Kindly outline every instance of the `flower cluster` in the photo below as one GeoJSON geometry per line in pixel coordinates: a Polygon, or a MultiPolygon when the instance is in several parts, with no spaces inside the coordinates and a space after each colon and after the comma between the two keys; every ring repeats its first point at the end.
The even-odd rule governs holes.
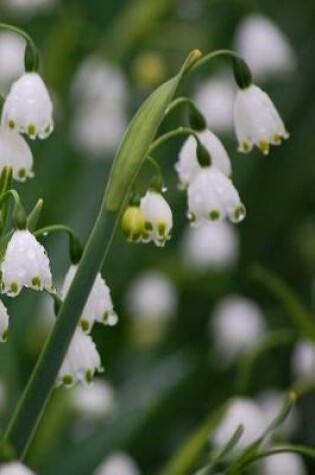
{"type": "MultiPolygon", "coordinates": [[[[206,120],[193,102],[187,98],[182,98],[168,107],[171,111],[177,104],[186,103],[190,108],[190,128],[178,128],[178,135],[185,133],[189,136],[181,148],[175,168],[179,181],[179,187],[187,191],[187,216],[190,222],[195,226],[208,222],[219,222],[227,219],[233,223],[240,223],[246,217],[246,209],[232,180],[232,171],[231,162],[225,147],[217,136],[207,128],[206,120]]],[[[255,145],[265,154],[269,153],[270,145],[278,145],[289,136],[279,114],[268,95],[258,87],[252,84],[250,72],[247,65],[241,58],[234,54],[233,59],[234,74],[238,89],[234,103],[233,120],[238,143],[238,151],[246,153],[251,151],[255,145]]],[[[135,200],[135,194],[131,197],[130,204],[122,217],[122,229],[128,240],[135,242],[147,242],[152,241],[159,246],[163,245],[170,236],[173,222],[171,209],[159,192],[159,189],[155,190],[150,189],[141,200],[135,200]]],[[[153,145],[154,151],[156,143],[163,143],[163,135],[153,145]]],[[[169,136],[177,135],[174,130],[169,136]]],[[[167,133],[164,141],[168,139],[167,133]]],[[[152,156],[147,158],[152,161],[152,156]]]]}
{"type": "MultiPolygon", "coordinates": [[[[4,242],[2,258],[0,262],[1,279],[0,284],[1,292],[10,297],[18,296],[23,287],[41,291],[45,290],[61,302],[66,296],[77,271],[78,255],[66,275],[60,298],[53,284],[49,259],[43,246],[35,237],[41,234],[38,230],[35,235],[28,228],[29,220],[26,215],[17,192],[10,189],[10,169],[15,180],[24,181],[33,175],[33,156],[29,145],[21,134],[26,134],[32,139],[48,137],[53,130],[53,106],[47,89],[41,77],[35,72],[26,71],[12,86],[3,104],[0,131],[0,174],[4,176],[3,183],[8,186],[1,190],[0,195],[1,205],[5,205],[6,198],[13,196],[15,205],[12,217],[14,228],[9,234],[9,238],[4,242]]],[[[58,376],[57,383],[70,386],[79,381],[91,381],[95,372],[102,369],[100,358],[90,333],[96,321],[112,327],[119,319],[114,311],[109,288],[102,276],[98,274],[84,308],[77,328],[58,376]]],[[[0,341],[6,341],[9,323],[9,315],[4,305],[0,300],[0,341]]],[[[70,257],[73,258],[70,243],[70,257]]]]}

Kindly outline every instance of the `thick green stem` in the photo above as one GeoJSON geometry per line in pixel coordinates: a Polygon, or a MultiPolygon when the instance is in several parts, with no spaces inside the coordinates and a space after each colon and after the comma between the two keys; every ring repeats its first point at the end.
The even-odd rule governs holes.
{"type": "Polygon", "coordinates": [[[55,325],[42,353],[33,371],[19,405],[12,419],[6,434],[6,440],[10,441],[14,447],[19,458],[23,458],[26,452],[49,397],[59,370],[65,356],[82,311],[97,274],[101,267],[109,248],[115,231],[119,214],[102,210],[98,217],[82,257],[80,265],[68,294],[62,306],[55,325]]]}

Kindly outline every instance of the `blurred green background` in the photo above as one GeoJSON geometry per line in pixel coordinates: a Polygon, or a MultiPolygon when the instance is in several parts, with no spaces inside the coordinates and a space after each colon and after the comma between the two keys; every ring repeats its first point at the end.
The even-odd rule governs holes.
{"type": "MultiPolygon", "coordinates": [[[[262,13],[274,21],[287,36],[297,55],[298,63],[294,72],[284,78],[263,84],[281,112],[292,138],[282,146],[273,149],[267,158],[256,151],[247,156],[238,155],[234,135],[221,136],[233,162],[234,180],[247,208],[247,217],[238,227],[241,248],[239,262],[232,271],[200,274],[184,269],[180,249],[181,237],[186,226],[184,193],[178,192],[173,168],[181,141],[173,141],[159,152],[175,220],[173,238],[163,249],[128,244],[118,231],[104,270],[120,321],[114,329],[96,328],[93,333],[106,370],[104,376],[115,386],[119,401],[119,412],[109,421],[101,422],[85,435],[74,435],[74,417],[67,404],[67,395],[64,389],[56,389],[27,460],[41,475],[62,474],[88,475],[110,453],[117,449],[125,450],[135,458],[145,475],[157,473],[197,426],[222,402],[236,393],[238,365],[223,367],[212,355],[207,331],[210,312],[219,299],[231,293],[238,293],[255,300],[263,308],[270,329],[291,328],[292,324],[285,307],[263,286],[250,278],[250,267],[258,263],[269,269],[290,285],[306,306],[314,308],[313,276],[315,265],[315,66],[315,10],[313,0],[279,2],[235,0],[88,0],[59,0],[54,7],[37,15],[16,14],[0,4],[1,21],[11,22],[24,28],[33,36],[41,52],[43,77],[53,92],[56,105],[56,128],[48,140],[32,144],[35,158],[35,178],[18,187],[29,209],[40,196],[45,200],[41,225],[59,222],[71,225],[82,238],[86,239],[96,216],[114,153],[95,160],[75,149],[69,137],[75,105],[70,93],[75,71],[86,56],[96,52],[122,69],[126,75],[129,89],[128,112],[129,118],[152,89],[175,72],[189,51],[197,47],[206,52],[219,48],[231,48],[237,24],[249,13],[262,13]],[[140,349],[131,338],[131,322],[125,299],[128,286],[139,273],[152,268],[165,272],[176,286],[179,304],[177,313],[159,344],[140,349]],[[154,58],[157,72],[147,64],[148,58],[154,58]]],[[[6,300],[12,318],[9,342],[1,348],[0,367],[2,377],[9,386],[9,409],[2,414],[2,425],[6,422],[31,371],[44,338],[38,324],[43,299],[31,291],[23,293],[17,301],[6,300]]],[[[293,381],[290,368],[292,346],[273,350],[259,359],[246,394],[251,396],[268,387],[288,388],[293,381]]],[[[45,241],[57,282],[61,281],[69,265],[66,240],[60,235],[50,237],[45,241]]],[[[314,396],[306,396],[300,401],[301,423],[295,441],[315,445],[314,396]]],[[[216,62],[211,69],[205,69],[187,83],[181,93],[190,94],[199,78],[210,76],[216,67],[216,62]]],[[[186,122],[185,114],[175,113],[163,124],[162,129],[168,130],[186,122]]],[[[309,474],[315,473],[315,465],[308,461],[309,474]]]]}

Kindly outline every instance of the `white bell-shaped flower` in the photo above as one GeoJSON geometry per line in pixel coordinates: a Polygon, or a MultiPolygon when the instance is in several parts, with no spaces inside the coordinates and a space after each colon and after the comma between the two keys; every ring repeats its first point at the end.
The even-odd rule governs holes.
{"type": "MultiPolygon", "coordinates": [[[[177,171],[181,187],[186,188],[193,180],[201,169],[197,159],[197,143],[194,136],[189,136],[183,145],[179,153],[179,159],[175,166],[176,171],[177,171]]],[[[211,158],[213,167],[218,169],[227,176],[230,176],[232,172],[230,160],[228,155],[222,143],[217,136],[207,129],[197,133],[198,138],[209,154],[211,158]]]]}
{"type": "Polygon", "coordinates": [[[235,432],[239,425],[243,425],[244,431],[237,444],[236,449],[243,450],[262,434],[266,426],[264,413],[255,402],[247,398],[236,398],[232,399],[224,416],[211,438],[212,443],[217,447],[223,447],[235,432]]]}
{"type": "Polygon", "coordinates": [[[110,416],[115,412],[116,406],[116,394],[111,384],[103,380],[97,379],[90,384],[91,385],[83,386],[84,385],[77,386],[73,389],[71,402],[73,407],[77,413],[83,417],[89,419],[103,419],[106,417],[110,416]]]}
{"type": "Polygon", "coordinates": [[[9,316],[6,308],[2,301],[0,299],[0,342],[5,342],[7,339],[7,335],[9,324],[9,316]]]}
{"type": "MultiPolygon", "coordinates": [[[[118,319],[117,315],[114,311],[111,297],[110,290],[105,281],[99,272],[96,278],[82,313],[80,320],[80,326],[85,333],[89,333],[91,330],[95,321],[102,323],[106,325],[113,326],[117,323],[118,319]]],[[[77,270],[77,266],[72,265],[69,270],[65,278],[62,291],[62,296],[65,297],[69,290],[69,289],[77,270]]]]}
{"type": "Polygon", "coordinates": [[[287,139],[289,135],[279,114],[273,103],[267,94],[258,87],[253,84],[244,89],[239,89],[236,98],[234,106],[234,123],[236,134],[239,144],[239,151],[246,153],[252,150],[253,146],[257,146],[264,154],[268,154],[270,145],[280,145],[283,139],[287,139]]]}
{"type": "MultiPolygon", "coordinates": [[[[307,471],[303,461],[302,457],[296,454],[292,453],[279,453],[268,457],[265,457],[262,461],[260,465],[259,475],[307,475],[307,471]]],[[[275,448],[281,448],[281,446],[276,446],[275,448]]]]}
{"type": "Polygon", "coordinates": [[[244,205],[241,203],[239,195],[231,180],[213,166],[203,167],[189,186],[188,189],[188,218],[196,225],[204,221],[220,221],[228,218],[233,222],[237,223],[244,219],[246,213],[244,205]]]}
{"type": "Polygon", "coordinates": [[[255,78],[260,80],[264,80],[274,76],[291,73],[296,64],[296,56],[287,38],[275,23],[271,19],[257,13],[246,16],[237,29],[234,43],[236,49],[240,55],[248,64],[255,78]]]}
{"type": "Polygon", "coordinates": [[[135,461],[127,454],[122,452],[116,452],[107,458],[96,470],[93,475],[140,475],[140,472],[137,466],[135,461]]]}
{"type": "Polygon", "coordinates": [[[19,462],[8,462],[10,463],[0,464],[0,475],[35,475],[35,472],[32,471],[27,467],[19,462]]]}
{"type": "Polygon", "coordinates": [[[307,379],[315,379],[315,345],[314,341],[310,340],[302,340],[297,343],[293,352],[292,359],[292,365],[293,373],[296,379],[300,380],[307,379]]]}
{"type": "Polygon", "coordinates": [[[79,382],[87,383],[91,382],[96,371],[100,372],[103,370],[100,357],[95,344],[90,336],[83,333],[81,329],[77,327],[57,378],[57,385],[62,384],[67,387],[70,387],[79,382]]]}
{"type": "Polygon", "coordinates": [[[27,177],[33,177],[32,167],[33,169],[33,157],[32,152],[29,146],[22,136],[17,132],[5,127],[0,127],[0,172],[6,166],[12,166],[13,178],[19,181],[25,181],[27,177]]]}
{"type": "Polygon", "coordinates": [[[246,298],[237,295],[233,295],[225,298],[216,306],[210,319],[211,331],[215,345],[216,350],[220,357],[226,361],[230,361],[240,354],[256,345],[265,333],[265,321],[263,313],[256,303],[246,298]]]}
{"type": "Polygon", "coordinates": [[[199,271],[216,270],[224,270],[233,267],[238,258],[239,252],[239,241],[235,226],[232,226],[229,222],[223,221],[214,223],[205,221],[197,227],[188,226],[183,237],[182,248],[182,258],[184,262],[188,267],[199,271]]]}
{"type": "Polygon", "coordinates": [[[13,234],[8,244],[5,255],[0,267],[2,274],[2,288],[3,292],[10,296],[15,296],[19,294],[23,286],[32,288],[36,290],[52,289],[52,278],[49,259],[44,248],[28,230],[16,230],[13,234]]]}
{"type": "Polygon", "coordinates": [[[168,203],[160,193],[151,190],[147,192],[141,200],[140,209],[144,218],[145,224],[144,223],[145,231],[142,240],[145,242],[153,241],[158,246],[164,246],[166,240],[170,239],[170,235],[173,224],[173,218],[171,209],[168,203]]]}
{"type": "Polygon", "coordinates": [[[4,31],[0,33],[0,62],[1,66],[0,73],[0,90],[1,94],[6,94],[11,83],[19,77],[23,72],[23,66],[25,46],[25,40],[20,37],[20,36],[8,31],[4,31]]]}
{"type": "Polygon", "coordinates": [[[206,119],[208,127],[215,132],[222,134],[231,133],[233,129],[233,106],[235,95],[235,85],[229,70],[223,70],[198,84],[197,85],[194,95],[194,99],[198,107],[206,119]]]}
{"type": "Polygon", "coordinates": [[[53,120],[52,116],[53,110],[53,106],[47,89],[41,77],[37,73],[29,72],[22,75],[18,80],[14,82],[4,104],[2,116],[2,124],[23,133],[25,133],[33,139],[37,137],[43,139],[50,135],[53,129],[53,120]]]}

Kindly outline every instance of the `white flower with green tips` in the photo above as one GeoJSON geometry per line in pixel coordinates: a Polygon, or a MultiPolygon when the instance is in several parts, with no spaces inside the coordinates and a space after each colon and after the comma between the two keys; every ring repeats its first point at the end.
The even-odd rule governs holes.
{"type": "MultiPolygon", "coordinates": [[[[80,319],[80,324],[81,328],[85,333],[89,333],[91,330],[95,321],[102,323],[109,326],[114,326],[118,321],[118,317],[114,310],[109,288],[99,272],[96,278],[85,306],[80,319]]],[[[68,294],[69,289],[77,270],[77,266],[72,265],[69,270],[65,278],[62,291],[62,296],[64,297],[68,294]]]]}
{"type": "Polygon", "coordinates": [[[53,117],[52,119],[53,107],[52,102],[47,89],[41,77],[36,72],[27,72],[21,76],[18,80],[14,82],[7,97],[3,108],[2,119],[2,124],[21,133],[27,134],[30,138],[34,139],[38,137],[43,139],[49,136],[53,129],[53,117]]]}
{"type": "Polygon", "coordinates": [[[81,329],[77,328],[70,344],[69,348],[58,375],[56,383],[58,385],[62,384],[67,387],[71,387],[80,382],[88,384],[93,380],[95,372],[100,372],[103,370],[100,357],[95,344],[90,336],[83,333],[81,329]]]}
{"type": "Polygon", "coordinates": [[[33,169],[33,157],[32,152],[29,146],[22,136],[17,132],[5,127],[0,127],[0,171],[6,166],[12,167],[13,178],[18,181],[25,181],[27,177],[33,177],[32,167],[33,169]]]}
{"type": "Polygon", "coordinates": [[[5,255],[0,267],[2,275],[2,291],[8,295],[13,297],[19,294],[23,286],[35,289],[35,290],[52,289],[52,278],[49,259],[44,248],[28,230],[16,230],[13,234],[7,246],[5,255]]]}
{"type": "MultiPolygon", "coordinates": [[[[175,166],[179,179],[181,188],[185,188],[190,184],[201,169],[197,159],[197,144],[195,136],[189,136],[182,147],[179,153],[179,158],[175,166]]],[[[197,133],[198,138],[209,154],[211,158],[213,166],[218,169],[227,176],[231,176],[232,171],[229,157],[222,143],[216,135],[207,129],[197,133]]]]}
{"type": "Polygon", "coordinates": [[[143,241],[146,242],[153,241],[158,246],[164,246],[165,242],[169,239],[173,224],[173,218],[171,209],[168,203],[160,193],[151,190],[147,192],[141,200],[140,209],[144,218],[144,223],[145,231],[143,237],[143,241]]]}
{"type": "Polygon", "coordinates": [[[13,461],[15,462],[3,463],[5,464],[0,464],[0,475],[35,475],[35,472],[32,471],[27,467],[19,462],[13,461]]]}
{"type": "Polygon", "coordinates": [[[240,199],[238,192],[230,179],[217,169],[212,166],[202,168],[188,188],[188,217],[194,225],[198,225],[204,221],[220,221],[227,218],[232,222],[238,223],[244,218],[246,213],[245,208],[240,199]]]}
{"type": "Polygon", "coordinates": [[[236,134],[239,144],[239,151],[246,153],[251,151],[254,146],[257,146],[266,156],[269,152],[270,145],[277,145],[281,144],[282,140],[287,139],[289,135],[279,114],[273,103],[267,94],[255,85],[251,84],[250,86],[239,90],[237,94],[234,106],[234,123],[236,134]]]}
{"type": "Polygon", "coordinates": [[[9,316],[6,308],[2,301],[0,299],[0,342],[5,342],[7,339],[7,335],[9,324],[9,316]]]}

